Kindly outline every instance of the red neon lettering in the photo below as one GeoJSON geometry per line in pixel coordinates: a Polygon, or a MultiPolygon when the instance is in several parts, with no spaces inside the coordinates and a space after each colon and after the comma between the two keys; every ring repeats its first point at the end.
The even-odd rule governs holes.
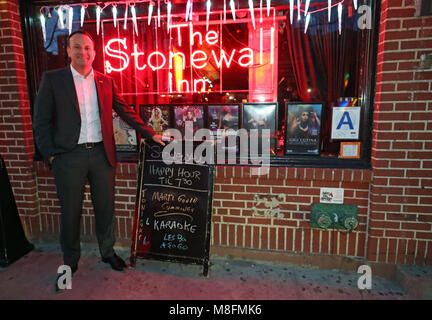
{"type": "MultiPolygon", "coordinates": [[[[153,71],[158,70],[164,67],[166,63],[166,59],[165,57],[162,53],[158,51],[153,51],[148,57],[148,63],[151,68],[153,71]],[[154,66],[151,62],[152,57],[156,55],[158,55],[162,57],[163,64],[162,62],[162,64],[158,66],[154,66]]],[[[157,58],[156,59],[157,64],[159,60],[158,58],[157,58]]]]}
{"type": "Polygon", "coordinates": [[[202,83],[201,92],[207,91],[206,90],[206,81],[202,79],[194,79],[194,92],[198,92],[197,85],[198,87],[198,83],[202,83]]]}
{"type": "Polygon", "coordinates": [[[234,56],[236,49],[233,49],[233,50],[229,59],[228,61],[227,58],[225,54],[225,52],[222,48],[221,52],[220,59],[218,60],[214,51],[215,50],[212,50],[212,54],[216,63],[218,68],[220,69],[222,66],[222,60],[224,60],[227,68],[229,68],[234,56]]]}
{"type": "Polygon", "coordinates": [[[209,45],[213,45],[217,44],[218,40],[218,33],[214,31],[208,31],[206,35],[206,41],[209,45]]]}
{"type": "Polygon", "coordinates": [[[198,51],[194,51],[191,56],[191,63],[194,68],[202,69],[203,68],[207,65],[207,61],[208,59],[207,55],[204,51],[200,50],[196,50],[198,51]],[[198,65],[194,62],[201,62],[199,61],[204,61],[206,62],[201,65],[198,65]],[[195,56],[199,54],[203,56],[200,58],[196,58],[195,56]]]}
{"type": "Polygon", "coordinates": [[[109,40],[105,48],[105,52],[107,56],[115,58],[120,59],[122,63],[120,63],[121,67],[119,68],[114,68],[108,60],[105,61],[106,70],[108,74],[112,72],[113,71],[120,72],[124,70],[128,67],[129,63],[129,57],[124,51],[120,50],[120,43],[126,51],[127,49],[126,38],[120,39],[115,39],[117,38],[109,40]],[[119,49],[117,50],[111,48],[111,45],[117,41],[119,49]]]}
{"type": "Polygon", "coordinates": [[[169,52],[169,68],[172,69],[173,67],[172,63],[173,59],[177,62],[178,60],[179,62],[181,58],[182,64],[182,68],[184,71],[185,67],[185,59],[186,61],[185,55],[181,52],[169,52]]]}
{"type": "Polygon", "coordinates": [[[144,52],[139,52],[137,47],[139,46],[136,44],[134,44],[134,52],[130,55],[134,56],[135,63],[135,67],[139,70],[144,70],[146,68],[146,64],[140,67],[139,64],[138,60],[140,56],[144,56],[145,55],[144,52]]]}
{"type": "Polygon", "coordinates": [[[189,82],[186,80],[178,80],[177,83],[177,90],[178,92],[182,92],[182,85],[185,84],[186,84],[186,91],[183,92],[189,92],[190,88],[189,87],[189,82]]]}
{"type": "Polygon", "coordinates": [[[239,51],[241,53],[242,53],[248,50],[249,54],[245,54],[240,57],[238,62],[242,67],[253,66],[253,50],[250,48],[244,48],[239,51]],[[243,59],[248,59],[248,62],[243,62],[242,63],[243,59]]]}

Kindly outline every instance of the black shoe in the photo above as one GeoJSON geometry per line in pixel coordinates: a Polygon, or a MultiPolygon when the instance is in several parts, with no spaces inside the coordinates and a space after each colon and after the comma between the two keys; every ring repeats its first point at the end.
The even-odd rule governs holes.
{"type": "Polygon", "coordinates": [[[114,270],[119,271],[123,271],[124,268],[127,268],[127,266],[123,259],[118,256],[115,253],[114,256],[106,258],[102,258],[102,261],[106,263],[109,263],[114,270]]]}
{"type": "MultiPolygon", "coordinates": [[[[60,277],[64,275],[64,273],[62,274],[58,274],[58,275],[55,282],[55,292],[58,293],[64,291],[64,289],[60,289],[58,285],[58,281],[60,277]]],[[[72,275],[75,274],[78,269],[78,265],[73,265],[75,266],[70,266],[72,274],[72,275]]]]}

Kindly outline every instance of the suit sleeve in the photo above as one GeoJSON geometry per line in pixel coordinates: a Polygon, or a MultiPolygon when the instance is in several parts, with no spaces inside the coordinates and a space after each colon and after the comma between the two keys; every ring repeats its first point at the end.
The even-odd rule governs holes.
{"type": "Polygon", "coordinates": [[[54,154],[53,131],[53,125],[52,121],[55,109],[52,89],[49,78],[44,72],[39,90],[36,96],[34,108],[33,126],[35,141],[44,159],[49,159],[54,154]]]}
{"type": "Polygon", "coordinates": [[[151,139],[155,134],[154,130],[150,126],[146,125],[143,121],[138,115],[126,102],[120,95],[118,90],[113,80],[111,80],[113,84],[113,108],[122,119],[146,138],[151,139]]]}

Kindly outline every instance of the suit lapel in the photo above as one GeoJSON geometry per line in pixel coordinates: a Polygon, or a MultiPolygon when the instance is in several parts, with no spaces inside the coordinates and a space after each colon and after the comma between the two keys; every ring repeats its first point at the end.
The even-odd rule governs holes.
{"type": "Polygon", "coordinates": [[[71,66],[69,66],[65,68],[65,72],[66,76],[61,78],[64,80],[64,87],[68,96],[69,96],[73,104],[73,106],[78,113],[78,115],[80,114],[80,110],[74,82],[72,73],[70,67],[71,66]]]}

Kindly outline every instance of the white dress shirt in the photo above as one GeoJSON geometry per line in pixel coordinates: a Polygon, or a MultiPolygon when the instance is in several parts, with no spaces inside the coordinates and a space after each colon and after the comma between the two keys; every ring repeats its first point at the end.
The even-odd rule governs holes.
{"type": "Polygon", "coordinates": [[[83,76],[70,65],[74,82],[79,105],[81,120],[81,129],[78,144],[90,142],[102,142],[102,135],[100,118],[98,105],[98,101],[93,69],[86,77],[83,76]]]}

